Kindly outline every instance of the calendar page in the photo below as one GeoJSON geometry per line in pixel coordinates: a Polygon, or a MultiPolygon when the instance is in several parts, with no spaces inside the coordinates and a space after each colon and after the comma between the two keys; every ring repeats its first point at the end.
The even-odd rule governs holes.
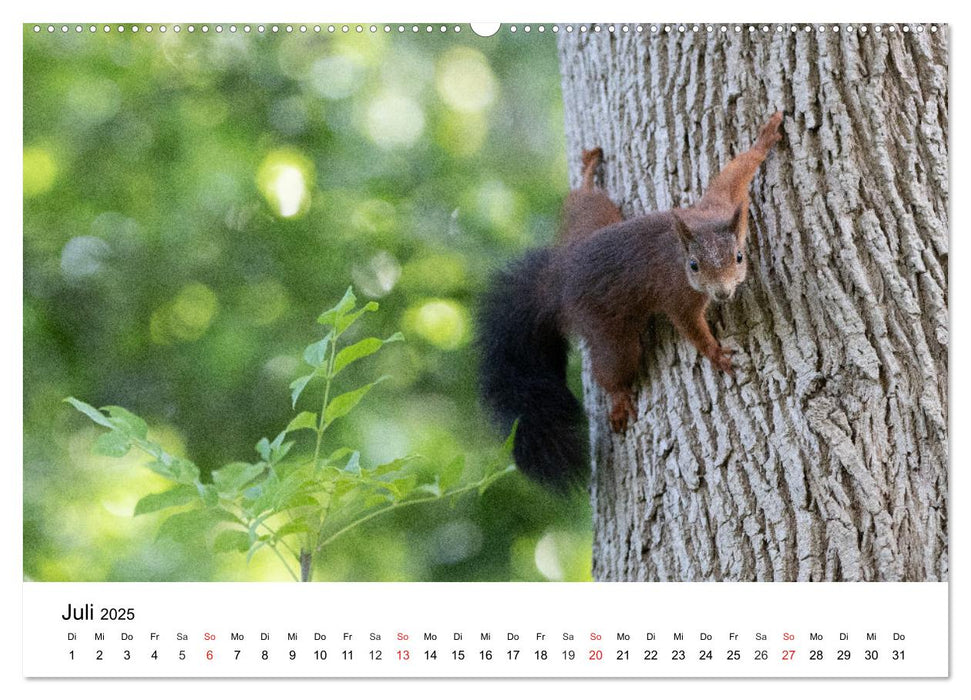
{"type": "Polygon", "coordinates": [[[44,22],[23,23],[23,676],[31,678],[946,678],[949,674],[949,26],[944,23],[804,23],[44,22]]]}

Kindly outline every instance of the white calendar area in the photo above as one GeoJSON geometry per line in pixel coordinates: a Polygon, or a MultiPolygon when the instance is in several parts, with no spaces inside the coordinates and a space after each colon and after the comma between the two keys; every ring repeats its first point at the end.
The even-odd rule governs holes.
{"type": "Polygon", "coordinates": [[[948,675],[948,588],[946,583],[709,583],[687,584],[609,583],[314,583],[310,584],[180,583],[24,583],[24,675],[28,677],[763,677],[942,677],[948,675]]]}

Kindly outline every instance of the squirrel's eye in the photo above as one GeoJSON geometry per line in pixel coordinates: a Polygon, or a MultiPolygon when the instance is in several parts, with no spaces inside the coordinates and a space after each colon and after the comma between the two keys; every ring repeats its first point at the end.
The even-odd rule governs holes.
{"type": "Polygon", "coordinates": [[[738,252],[736,256],[736,263],[741,264],[743,260],[743,256],[742,252],[738,252]]]}
{"type": "Polygon", "coordinates": [[[692,258],[689,262],[689,266],[692,271],[697,272],[699,269],[699,265],[697,260],[693,259],[692,258]]]}

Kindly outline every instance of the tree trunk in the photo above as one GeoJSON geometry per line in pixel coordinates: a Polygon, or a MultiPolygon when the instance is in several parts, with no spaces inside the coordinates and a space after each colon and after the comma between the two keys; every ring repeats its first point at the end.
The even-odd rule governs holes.
{"type": "Polygon", "coordinates": [[[603,146],[605,188],[627,216],[694,203],[718,169],[753,142],[760,126],[775,110],[785,111],[784,135],[752,183],[748,278],[731,303],[710,309],[709,320],[722,344],[734,349],[735,377],[719,373],[662,319],[647,326],[637,423],[621,436],[612,434],[606,419],[608,406],[584,359],[584,382],[593,453],[594,577],[598,580],[698,581],[939,580],[947,579],[947,256],[948,252],[947,27],[840,29],[755,30],[677,28],[614,30],[560,32],[559,47],[572,184],[579,185],[580,148],[603,146]]]}

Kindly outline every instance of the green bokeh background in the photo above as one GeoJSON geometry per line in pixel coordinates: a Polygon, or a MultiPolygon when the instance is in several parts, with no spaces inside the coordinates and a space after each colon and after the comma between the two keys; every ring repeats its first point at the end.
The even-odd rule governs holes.
{"type": "MultiPolygon", "coordinates": [[[[392,375],[328,439],[360,449],[366,463],[417,453],[440,465],[463,453],[472,464],[486,460],[500,442],[477,403],[472,335],[476,301],[492,270],[530,246],[552,241],[567,179],[555,37],[535,31],[480,38],[463,25],[460,32],[355,32],[228,31],[125,31],[24,33],[24,575],[35,580],[286,580],[287,574],[271,554],[217,556],[154,538],[162,515],[131,517],[135,501],[165,485],[133,454],[119,461],[91,454],[98,428],[60,401],[70,394],[96,405],[120,404],[146,418],[158,440],[206,469],[254,457],[256,440],[278,433],[292,417],[288,385],[300,372],[300,352],[319,333],[313,319],[353,285],[360,299],[381,302],[362,331],[384,337],[400,329],[408,338],[348,371],[348,387],[382,374],[392,375]]],[[[515,472],[481,496],[406,508],[376,519],[339,541],[317,561],[316,580],[585,580],[590,578],[590,512],[584,495],[556,500],[515,472]]]]}

